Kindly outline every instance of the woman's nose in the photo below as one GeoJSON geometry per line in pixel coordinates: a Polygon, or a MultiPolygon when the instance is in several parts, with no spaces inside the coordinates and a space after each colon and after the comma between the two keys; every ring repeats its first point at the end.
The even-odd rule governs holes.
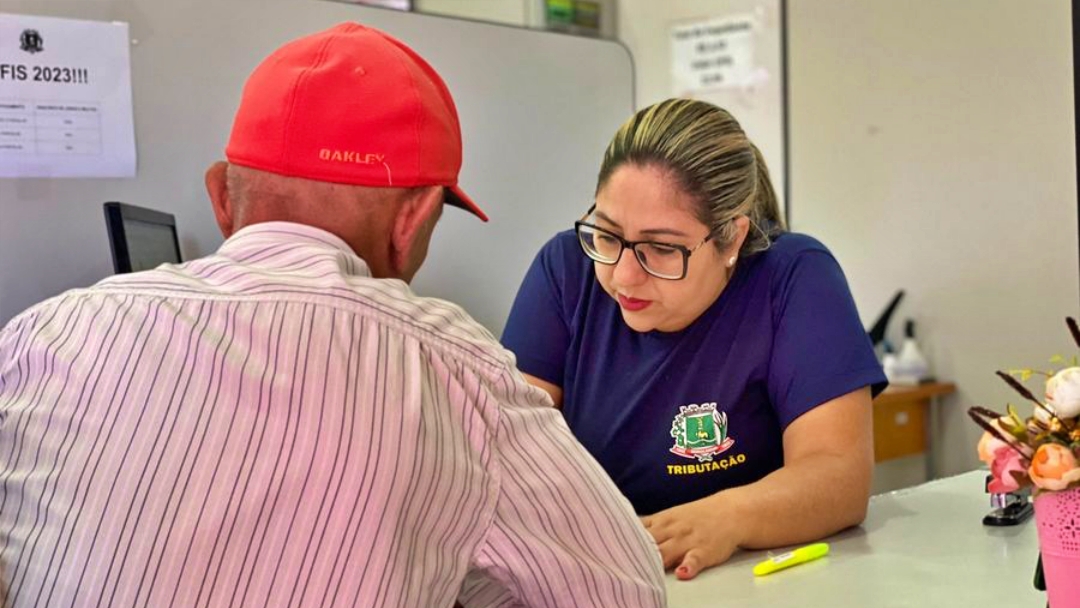
{"type": "Polygon", "coordinates": [[[613,271],[612,278],[615,283],[622,286],[633,286],[641,284],[649,275],[645,271],[632,249],[626,248],[623,252],[613,271]]]}

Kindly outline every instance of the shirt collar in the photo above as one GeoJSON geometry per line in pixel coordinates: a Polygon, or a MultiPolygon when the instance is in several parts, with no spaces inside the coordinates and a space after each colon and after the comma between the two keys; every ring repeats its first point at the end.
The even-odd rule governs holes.
{"type": "Polygon", "coordinates": [[[350,274],[372,276],[367,265],[345,241],[336,235],[320,228],[304,224],[278,221],[253,224],[240,229],[227,239],[219,249],[219,253],[231,258],[230,254],[238,254],[253,247],[285,243],[291,243],[299,247],[306,247],[338,254],[352,261],[350,274]]]}

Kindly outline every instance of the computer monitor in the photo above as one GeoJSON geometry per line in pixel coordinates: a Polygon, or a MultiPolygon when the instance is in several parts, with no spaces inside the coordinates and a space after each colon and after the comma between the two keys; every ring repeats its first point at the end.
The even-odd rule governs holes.
{"type": "Polygon", "coordinates": [[[117,202],[106,202],[104,209],[115,273],[126,273],[152,269],[164,263],[178,263],[182,261],[176,229],[175,217],[170,214],[136,206],[117,202]]]}

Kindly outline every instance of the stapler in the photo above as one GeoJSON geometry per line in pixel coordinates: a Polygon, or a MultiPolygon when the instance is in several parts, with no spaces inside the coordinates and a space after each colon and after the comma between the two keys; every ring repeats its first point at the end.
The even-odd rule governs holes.
{"type": "Polygon", "coordinates": [[[1026,487],[1014,492],[1004,493],[997,493],[989,492],[988,486],[993,476],[988,476],[986,481],[987,491],[990,495],[992,511],[983,518],[983,524],[989,526],[1013,526],[1022,523],[1033,515],[1033,506],[1030,499],[1030,490],[1026,487]]]}

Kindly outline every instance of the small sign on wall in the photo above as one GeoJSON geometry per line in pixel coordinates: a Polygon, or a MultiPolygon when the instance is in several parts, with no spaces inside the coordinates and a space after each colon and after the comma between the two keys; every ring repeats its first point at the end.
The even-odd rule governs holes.
{"type": "Polygon", "coordinates": [[[672,96],[706,101],[730,112],[764,156],[775,189],[786,211],[787,196],[786,121],[787,108],[784,46],[785,0],[726,0],[712,5],[707,16],[671,22],[667,30],[671,53],[670,92],[672,96]]]}
{"type": "Polygon", "coordinates": [[[137,168],[133,118],[128,27],[126,23],[89,21],[0,13],[0,177],[133,177],[137,168]]]}
{"type": "Polygon", "coordinates": [[[675,25],[671,28],[672,69],[673,87],[677,95],[687,96],[710,90],[748,87],[753,85],[757,76],[754,61],[754,34],[757,27],[753,14],[748,14],[675,25]]]}

